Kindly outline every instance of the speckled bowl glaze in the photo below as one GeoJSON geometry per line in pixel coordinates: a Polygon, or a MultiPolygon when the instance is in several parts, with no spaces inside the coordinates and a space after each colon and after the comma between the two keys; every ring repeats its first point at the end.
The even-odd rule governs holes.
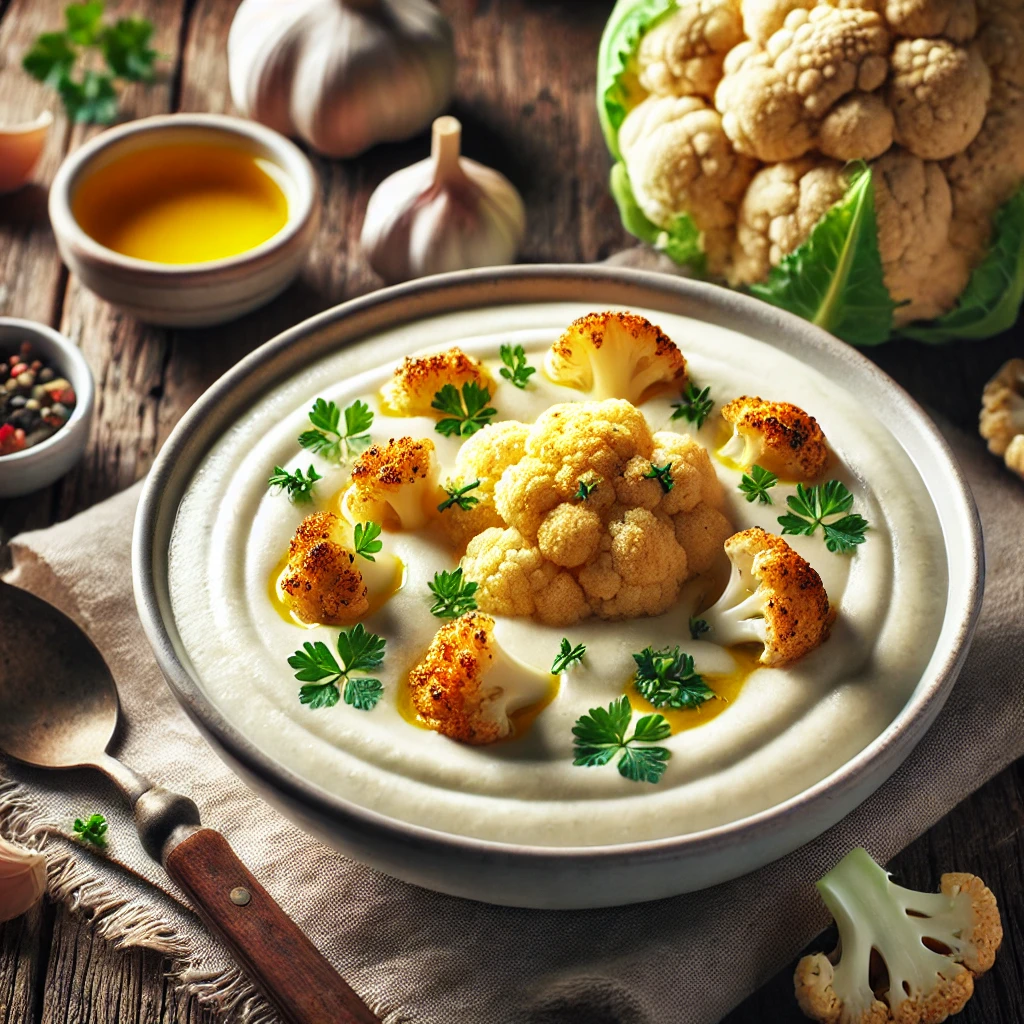
{"type": "Polygon", "coordinates": [[[435,890],[494,903],[544,908],[581,908],[638,902],[704,888],[755,870],[824,832],[878,788],[904,760],[937,716],[963,663],[980,607],[983,570],[980,527],[974,502],[954,458],[938,431],[912,399],[863,355],[806,322],[754,299],[707,284],[639,271],[593,266],[533,266],[491,269],[436,276],[354,300],[302,323],[256,350],[210,388],[177,425],[150,474],[136,521],[133,558],[136,598],[144,627],[172,690],[213,747],[254,790],[308,831],[345,853],[390,874],[435,890]],[[181,498],[206,451],[256,398],[318,357],[361,342],[378,331],[441,314],[484,307],[561,301],[590,302],[596,308],[630,306],[692,317],[748,334],[801,360],[837,382],[867,407],[885,410],[886,424],[919,471],[939,519],[950,584],[940,634],[930,661],[908,701],[885,730],[838,770],[793,798],[727,825],[666,839],[620,845],[554,848],[490,842],[405,824],[332,795],[271,759],[218,713],[192,669],[176,629],[168,591],[168,545],[181,498]]]}
{"type": "Polygon", "coordinates": [[[70,155],[58,170],[50,190],[49,213],[62,259],[91,291],[143,321],[166,326],[204,326],[232,320],[274,298],[298,275],[318,226],[320,205],[318,184],[310,161],[292,142],[269,128],[238,118],[207,114],[175,114],[139,119],[104,132],[70,155]],[[286,225],[261,245],[227,258],[188,264],[167,264],[127,257],[100,244],[83,230],[71,212],[76,188],[84,178],[120,156],[157,145],[220,142],[269,161],[279,167],[289,209],[286,225]]]}

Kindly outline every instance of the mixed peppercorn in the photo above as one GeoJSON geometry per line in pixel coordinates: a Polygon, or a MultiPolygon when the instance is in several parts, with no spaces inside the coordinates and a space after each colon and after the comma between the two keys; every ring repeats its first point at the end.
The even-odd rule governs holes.
{"type": "Polygon", "coordinates": [[[18,352],[0,360],[0,456],[8,455],[33,446],[53,435],[70,418],[76,402],[75,393],[69,381],[59,376],[55,370],[44,361],[33,357],[31,342],[21,343],[18,352]]]}

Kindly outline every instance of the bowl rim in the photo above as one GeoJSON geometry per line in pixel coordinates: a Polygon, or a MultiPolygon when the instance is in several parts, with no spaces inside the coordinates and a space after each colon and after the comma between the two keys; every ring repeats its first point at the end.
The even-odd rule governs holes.
{"type": "MultiPolygon", "coordinates": [[[[841,794],[862,790],[877,763],[891,764],[890,775],[922,737],[943,705],[963,663],[980,614],[984,568],[981,525],[974,499],[959,464],[941,433],[917,402],[898,384],[859,351],[803,319],[745,295],[711,284],[661,273],[613,266],[534,264],[440,274],[379,290],[323,311],[265,342],[218,379],[179,421],[156,460],[143,489],[134,526],[132,553],[133,581],[138,612],[157,661],[179,703],[223,758],[317,820],[343,826],[349,835],[414,845],[445,856],[457,852],[480,861],[501,862],[511,859],[550,865],[623,865],[711,854],[735,844],[767,839],[785,829],[794,816],[821,812],[841,794]],[[401,821],[352,802],[313,783],[265,754],[225,719],[179,659],[169,631],[170,604],[161,597],[154,574],[155,545],[164,526],[169,539],[181,494],[174,495],[173,510],[168,512],[164,495],[173,475],[184,476],[182,490],[209,446],[198,449],[192,441],[208,410],[223,409],[233,391],[291,349],[296,371],[302,357],[318,358],[380,330],[432,316],[491,305],[570,301],[570,296],[518,299],[508,295],[525,282],[539,287],[578,284],[584,280],[616,285],[655,295],[722,314],[735,329],[737,320],[797,342],[866,380],[916,424],[938,468],[950,485],[949,502],[971,571],[958,580],[950,576],[944,623],[954,606],[956,629],[925,687],[919,681],[908,701],[885,729],[853,757],[823,779],[787,799],[747,817],[696,832],[650,840],[590,846],[544,846],[467,837],[401,821]],[[305,353],[300,341],[348,318],[359,318],[402,303],[404,314],[368,326],[344,341],[325,342],[313,353],[305,353]],[[447,293],[471,290],[473,298],[450,306],[437,305],[447,293]]],[[[276,378],[262,380],[260,395],[271,388],[276,378]]],[[[858,803],[884,780],[859,795],[858,803]]]]}
{"type": "Polygon", "coordinates": [[[173,113],[145,117],[107,129],[70,154],[58,168],[50,189],[48,211],[54,232],[80,254],[109,268],[176,279],[205,277],[216,272],[248,266],[251,262],[276,255],[298,237],[315,213],[318,201],[318,183],[310,160],[295,143],[279,133],[259,123],[223,114],[195,113],[173,113]],[[211,134],[239,138],[258,143],[275,153],[281,169],[295,185],[296,201],[288,203],[288,218],[280,229],[259,245],[236,254],[213,260],[177,264],[139,259],[120,253],[101,244],[81,227],[72,210],[72,193],[77,180],[93,160],[110,148],[133,136],[152,136],[152,146],[160,145],[160,136],[171,130],[189,127],[207,131],[211,134]]]}
{"type": "MultiPolygon", "coordinates": [[[[76,403],[68,420],[48,438],[28,448],[6,455],[0,455],[0,471],[21,462],[44,457],[46,452],[65,444],[72,443],[72,428],[90,417],[95,396],[95,382],[92,372],[79,347],[66,336],[48,325],[22,318],[12,317],[0,317],[0,328],[13,327],[37,338],[42,337],[53,343],[61,353],[61,361],[74,367],[74,373],[82,383],[71,382],[75,391],[76,403]]],[[[71,373],[64,373],[70,380],[71,373]]]]}

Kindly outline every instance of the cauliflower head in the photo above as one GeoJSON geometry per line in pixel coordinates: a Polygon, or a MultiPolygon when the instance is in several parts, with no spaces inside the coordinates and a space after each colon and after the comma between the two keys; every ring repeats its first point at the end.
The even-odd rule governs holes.
{"type": "Polygon", "coordinates": [[[796,998],[806,1016],[823,1024],[911,1024],[942,1021],[961,1011],[974,992],[974,979],[991,968],[1003,934],[996,898],[979,877],[964,873],[943,874],[938,894],[923,893],[897,886],[863,849],[855,849],[818,882],[818,890],[837,923],[841,946],[830,957],[818,952],[800,959],[794,975],[796,998]],[[884,991],[875,991],[871,962],[874,954],[884,962],[888,983],[884,991]]]}
{"type": "Polygon", "coordinates": [[[829,454],[826,439],[816,419],[791,403],[767,401],[759,397],[743,396],[728,402],[721,410],[722,417],[733,427],[733,435],[719,453],[746,470],[756,464],[787,480],[810,481],[820,476],[827,469],[829,454]]]}
{"type": "Polygon", "coordinates": [[[437,514],[437,506],[446,496],[438,484],[438,469],[433,441],[404,437],[397,440],[392,439],[385,445],[373,445],[365,450],[353,465],[350,484],[342,497],[342,510],[350,522],[373,521],[388,527],[411,530],[418,529],[437,514]]]}
{"type": "Polygon", "coordinates": [[[990,452],[1003,458],[1008,468],[1024,478],[1024,359],[1014,358],[1005,363],[991,380],[987,383],[983,392],[978,431],[987,442],[990,452]]]}
{"type": "Polygon", "coordinates": [[[458,390],[466,383],[473,382],[484,388],[490,388],[491,382],[482,363],[466,354],[456,346],[441,352],[419,357],[407,357],[394,370],[391,379],[381,388],[381,397],[384,404],[392,413],[403,417],[441,415],[431,406],[435,395],[446,384],[453,384],[458,390]]]}
{"type": "Polygon", "coordinates": [[[432,729],[455,740],[474,745],[491,744],[511,734],[512,726],[509,716],[515,711],[545,699],[551,693],[552,677],[524,665],[506,652],[494,637],[495,619],[478,611],[473,611],[441,625],[424,657],[408,674],[408,683],[412,704],[423,721],[432,729]]]}
{"type": "Polygon", "coordinates": [[[659,388],[682,387],[686,380],[686,361],[674,342],[657,327],[641,316],[625,312],[590,313],[573,321],[545,356],[545,371],[552,381],[587,393],[594,399],[620,398],[637,405],[659,388]]]}
{"type": "Polygon", "coordinates": [[[725,551],[733,567],[725,591],[716,603],[700,615],[709,625],[708,640],[723,646],[750,643],[763,644],[760,664],[777,667],[798,660],[827,639],[831,618],[829,600],[818,573],[780,537],[755,527],[733,535],[725,543],[725,551]]]}

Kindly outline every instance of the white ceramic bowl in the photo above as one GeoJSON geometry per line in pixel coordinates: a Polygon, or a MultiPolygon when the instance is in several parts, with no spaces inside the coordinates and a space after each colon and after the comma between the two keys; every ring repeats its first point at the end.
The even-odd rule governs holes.
{"type": "Polygon", "coordinates": [[[142,320],[167,326],[204,326],[231,320],[273,299],[298,275],[318,226],[320,203],[316,176],[308,159],[291,141],[267,127],[238,118],[206,114],[176,114],[140,119],[105,131],[69,156],[58,170],[50,190],[49,212],[61,257],[91,291],[142,320]],[[281,171],[279,182],[286,192],[289,216],[283,228],[259,246],[228,258],[188,264],[166,264],[125,256],[98,243],[83,230],[71,212],[76,189],[85,178],[122,155],[156,146],[213,141],[226,144],[270,161],[281,171]]]}
{"type": "Polygon", "coordinates": [[[537,907],[588,907],[637,902],[710,886],[763,866],[824,832],[876,790],[905,759],[938,714],[964,660],[980,607],[983,572],[980,528],[973,500],[954,459],[937,429],[909,396],[859,352],[804,321],[749,297],[700,282],[619,268],[534,266],[480,270],[437,276],[377,292],[316,316],[260,347],[219,380],[180,420],[151,471],[136,520],[133,559],[136,598],[144,626],[172,690],[215,749],[257,793],[312,833],[356,859],[423,886],[490,902],[537,907]],[[168,545],[182,498],[209,448],[261,397],[327,354],[347,349],[354,373],[399,355],[394,345],[382,356],[376,335],[400,326],[411,350],[417,346],[417,323],[449,314],[457,331],[460,311],[523,304],[529,317],[537,304],[556,302],[653,310],[698,319],[753,336],[837,382],[864,407],[883,410],[892,445],[901,447],[918,471],[935,510],[949,584],[935,646],[912,694],[887,727],[846,763],[819,782],[765,810],[717,827],[662,839],[613,845],[548,847],[476,839],[396,820],[329,792],[275,760],[224,717],[207,695],[179,637],[168,590],[168,545]]]}
{"type": "Polygon", "coordinates": [[[50,437],[36,445],[19,452],[0,457],[0,497],[9,498],[27,494],[45,487],[65,474],[81,457],[87,444],[94,403],[94,381],[89,367],[77,346],[49,326],[23,319],[0,317],[0,354],[7,354],[19,343],[26,340],[32,343],[34,355],[50,363],[55,371],[70,382],[76,394],[76,404],[68,421],[50,437]]]}

